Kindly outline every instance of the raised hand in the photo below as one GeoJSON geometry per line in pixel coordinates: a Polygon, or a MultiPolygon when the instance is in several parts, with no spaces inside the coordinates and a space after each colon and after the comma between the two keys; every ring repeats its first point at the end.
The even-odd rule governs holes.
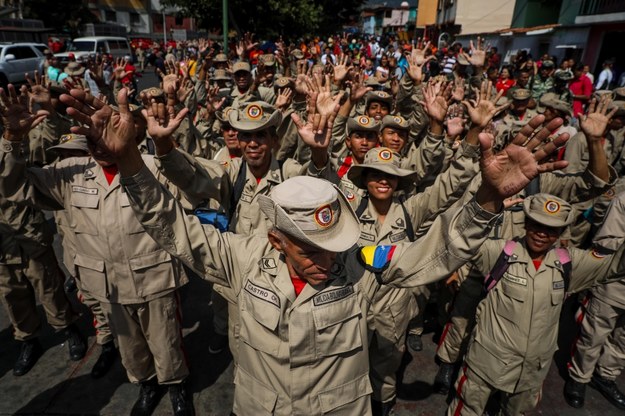
{"type": "Polygon", "coordinates": [[[448,108],[448,103],[444,93],[450,89],[450,85],[438,81],[436,82],[429,82],[423,89],[424,101],[421,102],[431,120],[434,120],[440,123],[444,121],[448,108]]]}
{"type": "Polygon", "coordinates": [[[462,55],[468,60],[471,65],[478,67],[483,67],[485,63],[486,55],[486,50],[491,47],[488,45],[484,46],[484,39],[478,36],[476,44],[478,46],[474,46],[473,40],[470,41],[470,47],[471,55],[467,54],[466,52],[462,52],[462,55]]]}
{"type": "Polygon", "coordinates": [[[447,132],[448,136],[452,137],[456,137],[462,134],[464,130],[464,119],[461,117],[455,117],[448,119],[446,124],[447,128],[447,132]]]}
{"type": "Polygon", "coordinates": [[[487,126],[495,115],[507,108],[509,104],[498,106],[496,104],[503,94],[503,90],[493,96],[492,91],[492,83],[489,81],[483,81],[480,89],[474,88],[477,97],[473,100],[465,100],[461,103],[466,106],[469,116],[474,127],[483,128],[487,126]]]}
{"type": "Polygon", "coordinates": [[[423,66],[430,60],[434,59],[434,55],[430,55],[426,59],[425,54],[430,46],[429,40],[424,46],[419,38],[417,45],[410,55],[407,60],[408,64],[407,72],[408,74],[415,84],[420,84],[423,79],[423,66]]]}
{"type": "Polygon", "coordinates": [[[464,78],[456,78],[454,81],[454,85],[452,91],[452,99],[458,102],[462,102],[464,100],[465,94],[465,82],[464,78]]]}
{"type": "Polygon", "coordinates": [[[290,88],[283,88],[279,93],[276,99],[275,106],[278,110],[284,111],[288,108],[292,100],[293,92],[294,91],[290,88]]]}
{"type": "Polygon", "coordinates": [[[612,100],[607,95],[603,95],[598,103],[594,97],[591,101],[588,109],[588,113],[583,116],[580,121],[580,126],[588,141],[589,140],[601,140],[605,135],[607,127],[609,121],[619,108],[615,107],[611,109],[612,100]]]}
{"type": "Polygon", "coordinates": [[[158,74],[162,79],[162,88],[165,94],[178,91],[180,88],[182,82],[182,78],[180,72],[179,64],[177,63],[167,61],[165,64],[166,73],[164,74],[158,69],[158,74]]]}
{"type": "Polygon", "coordinates": [[[363,72],[362,70],[353,76],[352,80],[348,82],[350,89],[349,101],[355,104],[359,101],[369,92],[374,89],[371,87],[366,87],[363,82],[364,78],[363,72]]]}
{"type": "Polygon", "coordinates": [[[31,79],[28,73],[26,73],[26,80],[29,86],[27,93],[30,100],[31,104],[36,104],[49,111],[52,109],[51,97],[49,87],[50,87],[50,83],[46,75],[40,76],[37,70],[34,75],[34,80],[31,79]]]}
{"type": "Polygon", "coordinates": [[[120,82],[132,72],[129,72],[125,71],[125,65],[124,60],[123,58],[119,58],[117,59],[116,59],[114,67],[112,73],[112,80],[114,80],[120,82]]]}
{"type": "Polygon", "coordinates": [[[510,144],[505,147],[499,153],[494,154],[492,149],[494,138],[490,133],[481,133],[479,137],[482,154],[480,161],[483,182],[481,191],[489,195],[496,195],[496,199],[501,202],[505,199],[515,195],[526,187],[538,174],[564,168],[569,164],[565,161],[541,162],[560,147],[565,144],[570,136],[565,133],[558,136],[551,142],[549,138],[551,133],[562,125],[563,119],[556,118],[543,128],[544,116],[538,115],[531,119],[527,125],[523,127],[510,144]]]}
{"type": "Polygon", "coordinates": [[[60,100],[68,107],[67,113],[81,125],[70,128],[72,132],[85,135],[90,142],[93,152],[112,156],[114,158],[119,158],[136,148],[137,144],[135,140],[138,132],[132,115],[129,108],[128,97],[128,91],[125,87],[119,91],[117,98],[119,111],[115,111],[107,104],[83,90],[76,89],[70,90],[68,94],[62,94],[60,100]]]}
{"type": "Polygon", "coordinates": [[[210,87],[207,80],[207,88],[206,109],[209,117],[214,113],[222,108],[223,104],[225,103],[226,97],[219,98],[218,94],[219,94],[219,86],[210,87]]]}
{"type": "Polygon", "coordinates": [[[147,122],[147,131],[150,136],[155,142],[163,143],[167,141],[171,141],[171,136],[178,128],[188,112],[186,106],[176,113],[175,106],[176,100],[175,93],[168,93],[166,103],[159,102],[150,95],[142,95],[143,108],[142,113],[147,122]]]}
{"type": "Polygon", "coordinates": [[[337,64],[333,66],[334,80],[337,84],[342,83],[345,79],[349,71],[348,67],[348,63],[349,59],[347,55],[342,54],[337,57],[337,64]]]}
{"type": "Polygon", "coordinates": [[[330,86],[330,76],[327,74],[322,77],[320,74],[314,74],[313,77],[306,80],[309,93],[309,103],[315,104],[315,114],[316,118],[313,119],[313,129],[319,134],[323,134],[323,129],[327,127],[331,120],[333,121],[337,114],[340,107],[339,104],[341,97],[340,93],[333,97],[330,86]]]}
{"type": "Polygon", "coordinates": [[[19,94],[13,85],[9,84],[7,88],[9,94],[2,88],[0,88],[0,114],[2,118],[2,124],[5,130],[3,136],[5,139],[13,141],[20,141],[24,139],[31,129],[35,127],[45,119],[50,113],[45,110],[39,110],[35,113],[32,113],[29,96],[24,92],[19,94]]]}

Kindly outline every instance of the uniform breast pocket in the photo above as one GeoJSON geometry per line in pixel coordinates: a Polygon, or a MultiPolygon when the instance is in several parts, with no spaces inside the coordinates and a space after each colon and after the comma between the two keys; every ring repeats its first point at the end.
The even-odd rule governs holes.
{"type": "Polygon", "coordinates": [[[257,290],[258,297],[244,289],[239,297],[240,309],[240,339],[254,349],[263,352],[274,355],[278,354],[280,343],[279,335],[277,333],[277,329],[281,313],[279,308],[275,303],[275,299],[271,297],[272,293],[266,289],[253,285],[251,291],[257,290]],[[262,291],[269,292],[268,301],[259,297],[264,297],[262,291]]]}
{"type": "Polygon", "coordinates": [[[98,210],[99,202],[99,194],[92,194],[73,192],[71,195],[71,204],[72,208],[71,213],[71,227],[74,232],[79,233],[93,235],[98,235],[98,222],[99,214],[98,210]]]}
{"type": "Polygon", "coordinates": [[[329,356],[336,355],[362,348],[362,340],[360,330],[360,320],[363,319],[362,313],[357,296],[354,294],[343,299],[321,306],[313,308],[313,317],[316,329],[315,337],[316,347],[316,352],[318,356],[329,356]]]}
{"type": "Polygon", "coordinates": [[[519,315],[524,307],[525,300],[527,296],[528,287],[527,284],[527,279],[521,277],[506,273],[497,287],[498,293],[498,303],[497,314],[513,322],[517,320],[519,315]]]}
{"type": "Polygon", "coordinates": [[[74,257],[73,261],[76,273],[75,273],[81,284],[81,288],[88,292],[103,296],[106,292],[105,262],[101,259],[95,258],[77,253],[74,257]]]}
{"type": "Polygon", "coordinates": [[[129,265],[132,271],[133,278],[138,295],[143,297],[159,293],[175,287],[176,285],[175,272],[172,259],[170,254],[163,250],[141,255],[129,259],[129,265]]]}

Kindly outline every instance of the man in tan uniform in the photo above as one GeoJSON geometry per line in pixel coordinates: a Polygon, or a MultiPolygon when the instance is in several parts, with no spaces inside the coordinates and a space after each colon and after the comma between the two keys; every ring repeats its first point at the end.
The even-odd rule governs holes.
{"type": "MultiPolygon", "coordinates": [[[[621,279],[610,283],[604,283],[593,288],[590,293],[590,299],[580,312],[584,313],[579,335],[573,349],[573,353],[568,367],[570,379],[565,384],[564,396],[568,404],[576,408],[584,407],[585,389],[588,383],[604,395],[617,408],[625,411],[625,396],[617,387],[615,381],[625,366],[625,284],[625,280],[621,279]]],[[[623,246],[625,239],[625,229],[623,221],[625,217],[625,193],[621,193],[615,198],[610,206],[604,223],[594,239],[595,247],[603,253],[613,253],[623,246]]]]}
{"type": "Polygon", "coordinates": [[[536,194],[524,200],[523,207],[526,217],[526,236],[515,242],[510,255],[501,258],[506,240],[488,240],[481,246],[472,262],[483,274],[498,273],[500,258],[504,259],[505,267],[489,287],[485,285],[486,297],[479,305],[476,317],[476,324],[462,371],[456,382],[456,394],[447,411],[447,415],[481,415],[491,394],[498,390],[504,392],[501,404],[503,413],[510,416],[521,415],[535,407],[539,401],[543,381],[547,375],[557,343],[559,317],[566,292],[578,292],[625,270],[624,245],[616,254],[607,256],[594,251],[585,251],[571,247],[567,249],[553,249],[564,228],[574,220],[574,211],[568,202],[548,194],[536,194]]]}
{"type": "MultiPolygon", "coordinates": [[[[148,415],[154,410],[160,398],[161,386],[168,386],[175,415],[194,415],[191,397],[187,395],[183,382],[189,373],[182,349],[182,339],[178,317],[178,302],[176,290],[188,281],[180,264],[154,242],[134,216],[127,197],[120,186],[117,166],[107,152],[92,148],[90,158],[69,158],[55,165],[42,168],[29,167],[19,147],[35,118],[17,97],[13,86],[9,86],[9,97],[0,89],[0,109],[6,129],[0,145],[0,195],[10,200],[52,210],[67,210],[71,229],[75,237],[75,274],[81,285],[100,302],[118,342],[123,364],[131,381],[141,385],[139,398],[132,409],[132,415],[148,415]]],[[[135,146],[145,135],[145,120],[127,112],[129,122],[133,124],[135,146]]],[[[104,134],[103,130],[91,127],[77,130],[91,135],[91,141],[104,134]]],[[[81,91],[82,97],[88,96],[91,103],[112,111],[111,107],[81,91]]],[[[146,161],[157,175],[152,158],[146,155],[146,161]]],[[[123,89],[120,95],[126,98],[127,90],[123,89]]]]}
{"type": "MultiPolygon", "coordinates": [[[[185,215],[182,207],[152,176],[133,142],[134,126],[127,121],[127,107],[122,103],[119,123],[109,119],[104,137],[91,139],[97,148],[113,156],[123,178],[124,188],[138,217],[148,233],[172,254],[179,257],[200,276],[231,287],[236,296],[241,328],[238,363],[235,375],[234,413],[260,415],[319,414],[371,415],[369,396],[367,332],[366,319],[370,301],[360,281],[365,269],[375,272],[380,283],[408,287],[440,279],[469,259],[483,241],[505,198],[519,191],[539,172],[563,167],[561,162],[538,164],[542,159],[565,141],[560,139],[537,148],[550,133],[546,128],[533,136],[523,135],[506,153],[508,158],[494,158],[489,140],[482,140],[484,181],[475,198],[460,210],[446,212],[434,222],[427,236],[409,245],[353,247],[358,235],[358,222],[345,197],[327,182],[309,177],[292,178],[273,188],[272,197],[259,196],[260,207],[273,225],[268,237],[221,234],[209,225],[202,226],[196,218],[185,215]]],[[[111,112],[104,106],[96,108],[78,91],[71,91],[74,98],[65,98],[90,128],[111,112]]],[[[319,140],[310,123],[300,127],[300,134],[307,143],[319,140]]],[[[332,129],[330,120],[323,130],[332,129]]],[[[330,141],[327,133],[322,141],[330,141]]]]}

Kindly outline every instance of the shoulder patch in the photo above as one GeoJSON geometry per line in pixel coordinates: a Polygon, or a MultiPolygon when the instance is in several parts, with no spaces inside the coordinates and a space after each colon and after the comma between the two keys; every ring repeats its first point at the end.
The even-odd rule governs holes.
{"type": "Polygon", "coordinates": [[[382,246],[368,246],[362,247],[360,251],[361,259],[368,270],[374,272],[380,272],[387,268],[392,259],[396,246],[394,245],[386,245],[382,246]]]}
{"type": "Polygon", "coordinates": [[[261,261],[261,266],[263,270],[267,270],[274,269],[277,267],[275,260],[272,258],[262,258],[261,261]]]}
{"type": "Polygon", "coordinates": [[[590,255],[594,258],[598,260],[602,260],[607,255],[603,254],[596,249],[592,249],[590,252],[590,255]]]}

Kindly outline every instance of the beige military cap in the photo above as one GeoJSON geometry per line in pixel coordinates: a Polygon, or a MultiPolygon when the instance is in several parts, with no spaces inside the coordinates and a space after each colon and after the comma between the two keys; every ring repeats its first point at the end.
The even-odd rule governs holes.
{"type": "Polygon", "coordinates": [[[213,74],[213,75],[210,80],[217,81],[221,81],[219,80],[226,81],[231,80],[231,78],[228,74],[226,70],[222,69],[216,69],[213,74]]]}
{"type": "Polygon", "coordinates": [[[402,117],[398,115],[387,115],[382,118],[380,130],[389,127],[400,130],[404,130],[406,131],[410,130],[410,126],[407,120],[402,117]]]}
{"type": "Polygon", "coordinates": [[[276,127],[281,123],[282,119],[281,112],[277,110],[271,105],[262,101],[257,101],[246,104],[235,110],[228,113],[228,120],[231,126],[239,131],[246,132],[256,132],[271,127],[276,127]]]}
{"type": "Polygon", "coordinates": [[[457,62],[459,65],[466,66],[470,66],[471,64],[465,56],[461,54],[459,54],[457,58],[457,62]]]}
{"type": "Polygon", "coordinates": [[[379,87],[383,86],[378,78],[374,76],[369,76],[371,77],[368,77],[364,84],[368,87],[379,87]]]}
{"type": "Polygon", "coordinates": [[[276,89],[289,87],[290,88],[294,88],[294,82],[291,78],[287,77],[281,77],[277,79],[276,79],[274,83],[274,88],[276,89]]]}
{"type": "Polygon", "coordinates": [[[575,213],[571,204],[564,200],[552,195],[544,193],[540,193],[527,197],[523,202],[523,210],[526,216],[536,222],[545,226],[557,228],[564,227],[572,223],[575,219],[575,213]]]}
{"type": "Polygon", "coordinates": [[[224,123],[224,122],[229,124],[229,113],[233,111],[233,107],[227,107],[223,109],[216,111],[215,114],[217,118],[220,122],[224,123]]]}
{"type": "Polygon", "coordinates": [[[295,50],[291,51],[291,55],[297,59],[304,59],[305,56],[303,52],[299,49],[293,49],[295,50]]]}
{"type": "Polygon", "coordinates": [[[614,93],[616,98],[620,99],[625,100],[625,87],[620,87],[613,90],[614,93]]]}
{"type": "Polygon", "coordinates": [[[349,137],[354,131],[373,131],[379,134],[380,128],[380,123],[377,123],[375,119],[367,116],[357,116],[353,118],[348,119],[347,124],[347,133],[349,137]]]}
{"type": "Polygon", "coordinates": [[[276,59],[274,54],[270,53],[266,54],[264,54],[259,56],[259,60],[266,66],[274,66],[276,63],[276,59]]]}
{"type": "Polygon", "coordinates": [[[593,97],[599,100],[605,95],[609,96],[609,98],[613,99],[614,97],[614,92],[611,90],[597,90],[593,92],[593,97]]]}
{"type": "Polygon", "coordinates": [[[76,62],[69,62],[65,69],[64,68],[64,72],[70,76],[79,76],[83,75],[85,71],[85,67],[83,67],[80,63],[76,62]]]}
{"type": "Polygon", "coordinates": [[[389,94],[383,91],[370,91],[365,95],[366,103],[367,108],[371,102],[381,102],[386,103],[391,108],[393,101],[393,97],[389,94]]]}
{"type": "Polygon", "coordinates": [[[348,172],[348,178],[357,187],[363,189],[367,189],[367,185],[364,176],[365,171],[370,169],[380,171],[395,176],[399,178],[398,190],[409,188],[414,183],[417,173],[413,171],[401,168],[401,159],[400,155],[385,147],[378,147],[368,151],[364,159],[363,164],[353,165],[348,172]]]}
{"type": "Polygon", "coordinates": [[[235,73],[240,71],[251,72],[251,67],[249,63],[249,62],[244,61],[240,61],[238,62],[237,62],[233,65],[232,72],[235,73]]]}
{"type": "Polygon", "coordinates": [[[217,54],[213,60],[214,63],[224,63],[228,61],[228,58],[226,54],[220,53],[218,54],[217,54]]]}
{"type": "Polygon", "coordinates": [[[557,95],[553,93],[547,93],[540,97],[539,104],[536,110],[540,113],[544,113],[545,107],[549,107],[568,115],[570,118],[573,115],[572,110],[572,106],[568,102],[558,99],[557,95]]]}
{"type": "Polygon", "coordinates": [[[623,117],[625,117],[625,101],[621,100],[616,100],[612,102],[611,108],[616,107],[617,107],[617,110],[614,116],[623,117]]]}
{"type": "Polygon", "coordinates": [[[519,101],[526,100],[530,98],[531,98],[531,93],[528,89],[520,88],[515,90],[514,90],[511,95],[513,100],[517,100],[519,101]]]}
{"type": "Polygon", "coordinates": [[[75,150],[82,151],[89,154],[88,141],[85,135],[74,134],[70,133],[71,134],[65,134],[60,137],[59,144],[51,147],[50,146],[49,150],[75,150]]]}
{"type": "Polygon", "coordinates": [[[272,189],[270,196],[259,195],[258,200],[260,208],[277,229],[294,238],[304,243],[320,249],[332,252],[342,252],[347,250],[357,243],[360,235],[359,223],[346,198],[338,188],[326,180],[305,176],[296,176],[285,181],[272,189]]]}

